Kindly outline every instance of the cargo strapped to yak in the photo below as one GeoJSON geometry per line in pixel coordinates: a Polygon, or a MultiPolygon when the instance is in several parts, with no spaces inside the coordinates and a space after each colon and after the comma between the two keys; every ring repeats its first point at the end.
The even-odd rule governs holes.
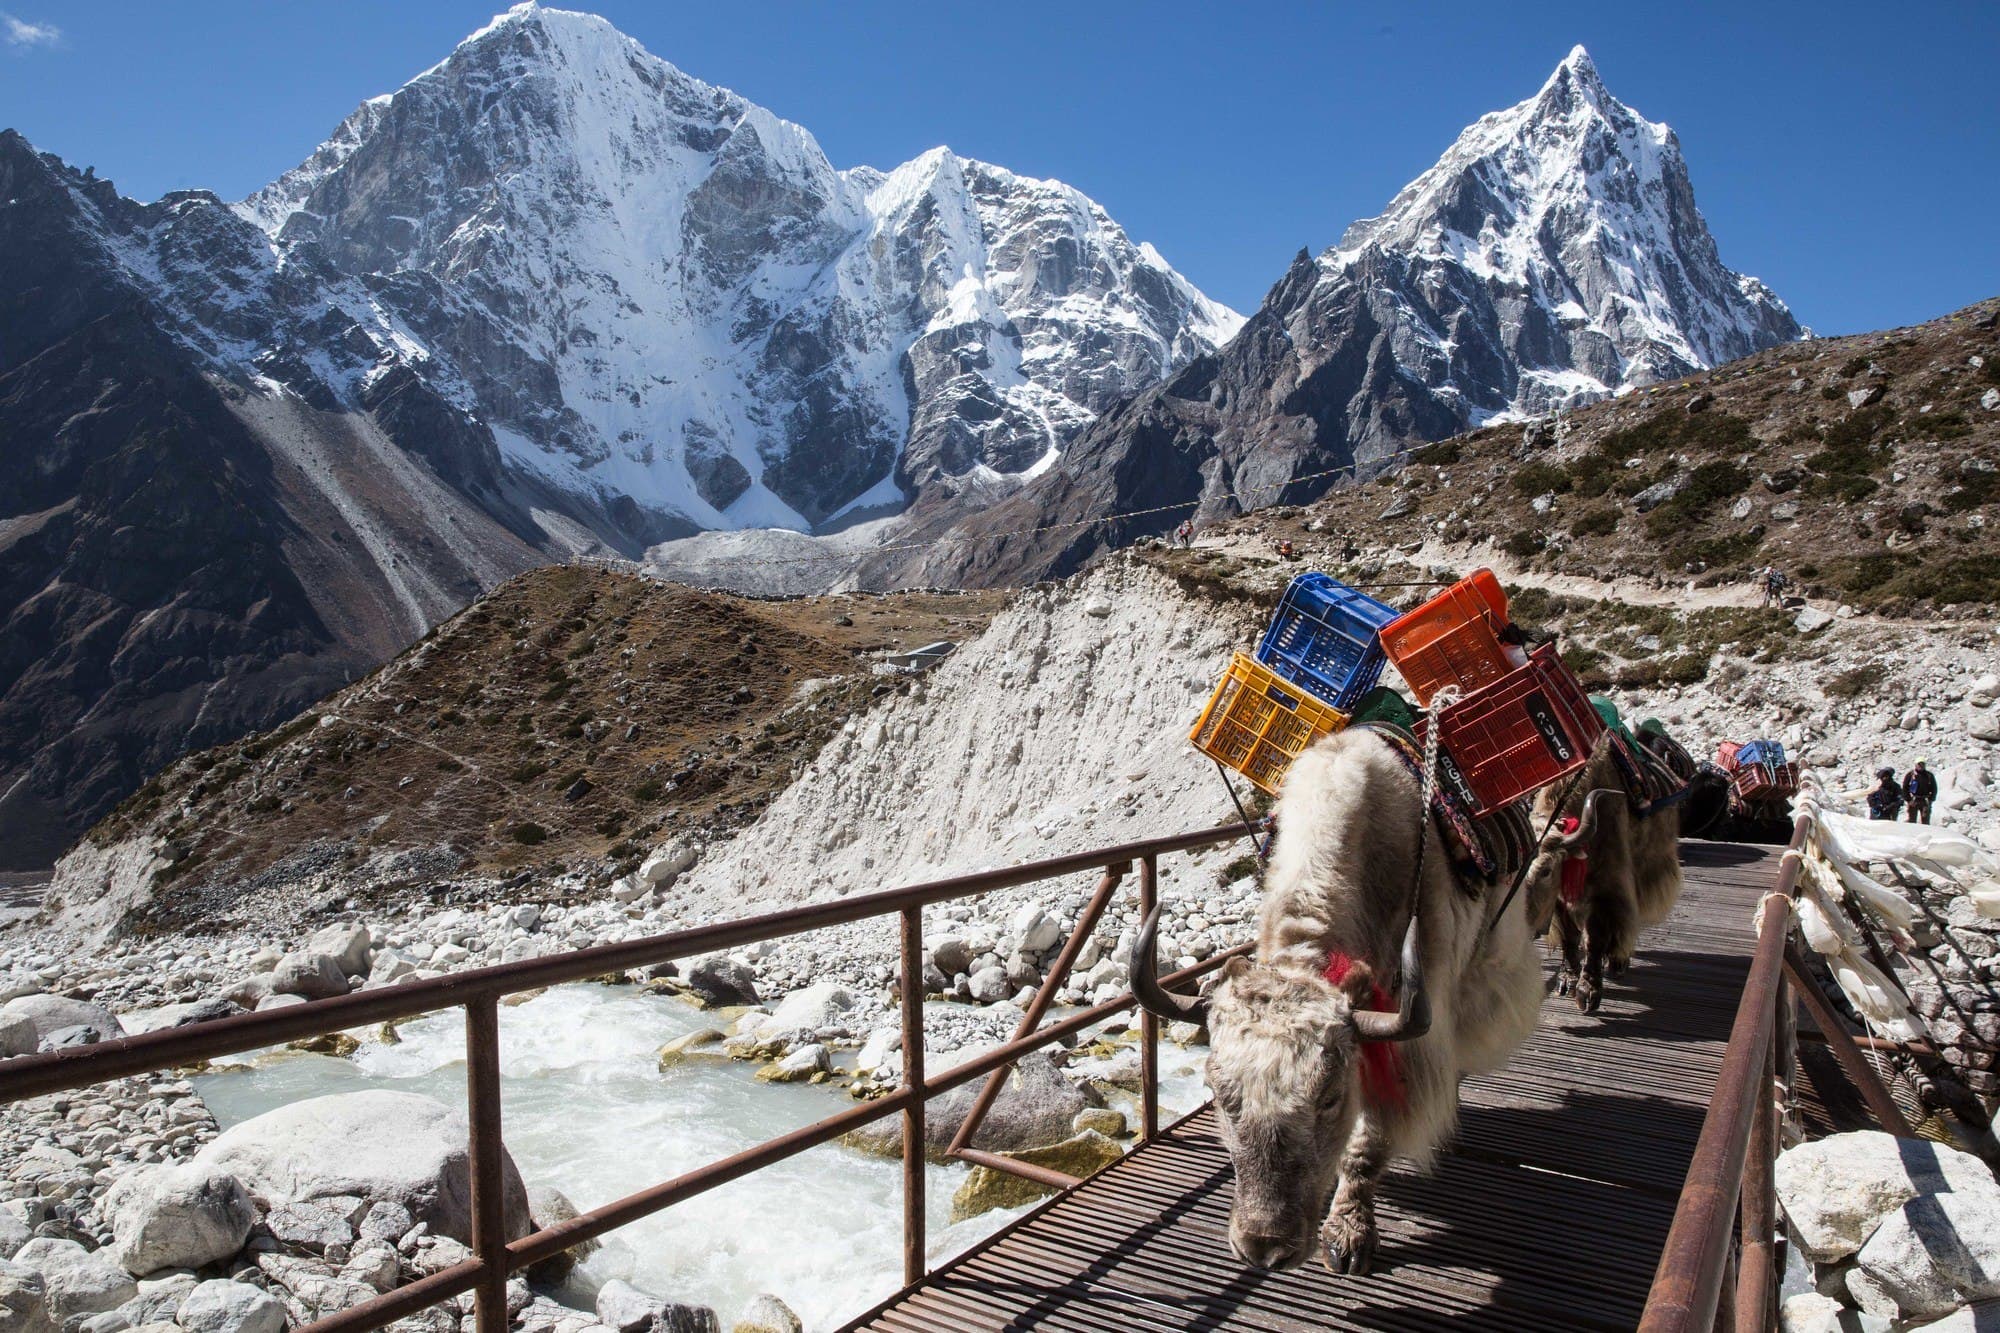
{"type": "Polygon", "coordinates": [[[1641,724],[1640,733],[1650,740],[1663,743],[1664,755],[1639,739],[1625,725],[1614,703],[1603,696],[1591,695],[1589,701],[1607,726],[1602,744],[1607,744],[1626,782],[1631,809],[1641,818],[1686,799],[1695,768],[1691,756],[1665,733],[1664,728],[1653,718],[1641,724]]]}
{"type": "MultiPolygon", "coordinates": [[[[1489,883],[1514,874],[1533,857],[1535,840],[1526,804],[1517,801],[1476,819],[1446,784],[1439,783],[1434,792],[1431,812],[1453,862],[1463,871],[1489,883]]],[[[1373,720],[1354,724],[1378,734],[1422,786],[1424,750],[1408,730],[1385,721],[1373,720]]]]}

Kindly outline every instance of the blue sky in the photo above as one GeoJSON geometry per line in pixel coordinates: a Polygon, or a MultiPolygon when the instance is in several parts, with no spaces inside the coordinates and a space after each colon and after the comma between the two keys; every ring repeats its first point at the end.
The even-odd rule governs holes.
{"type": "MultiPolygon", "coordinates": [[[[593,7],[659,55],[809,127],[837,165],[892,165],[935,145],[1082,188],[1213,296],[1250,311],[1300,247],[1321,249],[1431,163],[1472,118],[1530,95],[1574,43],[1586,44],[1615,95],[1680,133],[1697,193],[1728,265],[1764,278],[1820,333],[1854,332],[1932,317],[2000,290],[2000,3],[1649,4],[1070,3],[647,3],[605,0],[593,7]]],[[[416,75],[503,6],[496,1],[0,0],[0,122],[140,198],[196,185],[238,198],[303,158],[356,103],[416,75]]]]}

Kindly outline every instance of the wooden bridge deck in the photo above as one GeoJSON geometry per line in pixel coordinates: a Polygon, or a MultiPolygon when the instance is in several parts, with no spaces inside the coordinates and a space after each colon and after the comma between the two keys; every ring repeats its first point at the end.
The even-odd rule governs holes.
{"type": "Polygon", "coordinates": [[[1398,1168],[1385,1179],[1379,1214],[1383,1240],[1374,1275],[1336,1279],[1316,1262],[1289,1274],[1272,1274],[1242,1266],[1226,1245],[1232,1174],[1209,1107],[1199,1111],[1112,1167],[1058,1197],[849,1326],[887,1330],[1065,1330],[1083,1333],[1153,1330],[1431,1329],[1449,1325],[1530,1330],[1634,1328],[1638,1321],[1716,1076],[1747,968],[1755,903],[1776,882],[1778,849],[1690,842],[1682,848],[1688,890],[1671,918],[1644,938],[1640,959],[1591,1018],[1552,995],[1535,1036],[1505,1070],[1467,1082],[1459,1140],[1429,1176],[1398,1168]]]}

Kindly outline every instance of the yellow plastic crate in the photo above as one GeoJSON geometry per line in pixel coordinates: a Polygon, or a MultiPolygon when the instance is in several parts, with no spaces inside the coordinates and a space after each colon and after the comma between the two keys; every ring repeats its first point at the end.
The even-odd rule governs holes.
{"type": "Polygon", "coordinates": [[[1293,760],[1317,738],[1346,727],[1350,717],[1280,677],[1251,658],[1239,652],[1232,661],[1189,735],[1196,749],[1243,775],[1266,793],[1276,793],[1293,760]]]}

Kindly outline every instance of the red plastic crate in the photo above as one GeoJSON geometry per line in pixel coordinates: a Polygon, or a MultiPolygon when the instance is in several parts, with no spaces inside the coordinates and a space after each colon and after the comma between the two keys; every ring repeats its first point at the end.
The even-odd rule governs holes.
{"type": "Polygon", "coordinates": [[[1737,769],[1736,757],[1742,743],[1731,741],[1723,741],[1718,743],[1715,762],[1723,771],[1732,773],[1737,769]]]}
{"type": "Polygon", "coordinates": [[[1444,685],[1453,684],[1466,694],[1500,680],[1521,665],[1511,657],[1498,636],[1508,623],[1507,601],[1496,577],[1482,568],[1429,601],[1383,626],[1379,633],[1384,652],[1395,665],[1420,702],[1425,703],[1444,685]]]}
{"type": "MultiPolygon", "coordinates": [[[[1439,778],[1477,815],[1485,815],[1582,768],[1604,725],[1581,687],[1550,644],[1531,652],[1528,663],[1439,713],[1440,739],[1439,778]]],[[[1421,738],[1427,719],[1417,725],[1421,738]]]]}
{"type": "Polygon", "coordinates": [[[1781,764],[1747,764],[1736,768],[1731,775],[1732,786],[1740,798],[1747,802],[1758,802],[1789,799],[1797,795],[1799,788],[1798,765],[1788,762],[1781,764]]]}

